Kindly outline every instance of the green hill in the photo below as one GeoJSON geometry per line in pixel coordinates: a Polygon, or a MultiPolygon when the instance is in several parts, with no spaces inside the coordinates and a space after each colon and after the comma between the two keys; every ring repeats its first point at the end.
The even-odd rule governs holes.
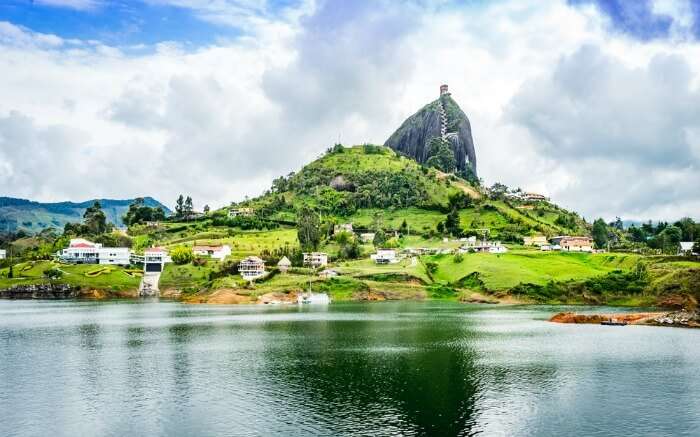
{"type": "MultiPolygon", "coordinates": [[[[44,229],[49,228],[61,229],[68,222],[80,222],[86,209],[98,200],[101,204],[108,221],[119,226],[123,225],[122,217],[134,199],[115,200],[113,199],[95,199],[79,203],[73,202],[42,203],[19,198],[0,197],[0,232],[7,231],[15,231],[21,229],[28,232],[39,232],[44,229]]],[[[169,209],[158,201],[150,197],[145,197],[144,202],[146,206],[163,208],[166,213],[170,213],[169,209]]]]}
{"type": "Polygon", "coordinates": [[[296,221],[296,212],[303,206],[309,206],[319,211],[325,219],[334,222],[352,222],[355,227],[367,228],[379,217],[387,231],[398,230],[405,220],[412,234],[421,235],[433,235],[437,226],[451,209],[450,199],[465,194],[470,200],[459,206],[460,223],[465,234],[480,234],[482,229],[489,229],[491,237],[515,241],[522,237],[537,234],[551,235],[588,233],[585,222],[575,214],[564,210],[548,202],[525,204],[511,200],[489,198],[482,189],[455,175],[449,175],[425,166],[386,147],[370,145],[347,147],[337,146],[315,161],[305,166],[298,172],[275,180],[271,190],[261,197],[242,203],[236,207],[252,207],[259,218],[290,222],[296,221]]]}

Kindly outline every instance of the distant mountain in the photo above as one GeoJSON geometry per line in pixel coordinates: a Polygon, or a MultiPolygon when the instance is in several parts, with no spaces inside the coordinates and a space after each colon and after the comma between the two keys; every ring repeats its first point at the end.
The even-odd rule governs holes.
{"type": "Polygon", "coordinates": [[[441,138],[450,145],[457,163],[457,169],[460,174],[471,179],[477,178],[476,154],[469,121],[466,115],[459,106],[452,98],[446,85],[442,85],[438,99],[426,105],[413,115],[404,121],[400,127],[388,138],[384,145],[400,153],[411,157],[423,165],[430,157],[429,142],[435,138],[441,138]]]}
{"type": "MultiPolygon", "coordinates": [[[[22,229],[31,232],[37,232],[50,227],[59,229],[69,222],[78,222],[82,220],[85,209],[93,204],[95,199],[79,203],[71,202],[44,203],[23,199],[4,197],[0,197],[0,232],[22,229]]],[[[134,199],[117,200],[111,199],[97,199],[101,204],[108,221],[118,226],[123,226],[122,217],[134,199]]],[[[155,207],[161,206],[167,214],[172,213],[165,205],[150,197],[144,197],[146,206],[155,207]]]]}

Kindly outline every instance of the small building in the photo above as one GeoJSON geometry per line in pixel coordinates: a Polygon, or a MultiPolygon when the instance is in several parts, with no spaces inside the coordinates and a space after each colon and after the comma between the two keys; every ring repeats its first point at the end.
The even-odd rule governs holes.
{"type": "Polygon", "coordinates": [[[284,255],[277,264],[278,268],[281,273],[286,273],[292,265],[291,261],[285,256],[284,255]]]}
{"type": "Polygon", "coordinates": [[[542,244],[544,245],[540,245],[539,247],[541,251],[552,251],[552,245],[548,244],[542,244]]]}
{"type": "Polygon", "coordinates": [[[328,263],[328,254],[321,252],[313,252],[311,253],[303,253],[303,261],[304,265],[313,268],[325,267],[328,263]]]}
{"type": "Polygon", "coordinates": [[[360,240],[364,243],[371,243],[373,242],[375,237],[375,233],[369,232],[365,233],[361,233],[360,236],[360,240]]]}
{"type": "Polygon", "coordinates": [[[219,259],[217,260],[222,261],[231,254],[231,247],[228,245],[195,245],[193,248],[193,254],[197,256],[208,256],[214,259],[219,259]]]}
{"type": "Polygon", "coordinates": [[[325,269],[319,273],[319,277],[323,279],[327,279],[335,277],[336,277],[340,274],[338,272],[332,269],[325,269]]]}
{"type": "Polygon", "coordinates": [[[250,281],[257,279],[265,275],[265,262],[261,258],[254,256],[249,256],[241,261],[238,266],[239,273],[243,279],[250,281]]]}
{"type": "MultiPolygon", "coordinates": [[[[680,250],[679,254],[690,255],[688,254],[693,254],[693,248],[695,243],[691,241],[689,242],[680,242],[680,250]]],[[[0,253],[0,258],[2,258],[1,255],[0,253]]]]}
{"type": "Polygon", "coordinates": [[[5,249],[0,249],[0,260],[6,259],[7,255],[7,253],[5,249]]]}
{"type": "Polygon", "coordinates": [[[542,235],[537,235],[539,236],[532,236],[524,237],[523,240],[525,246],[538,246],[549,245],[548,241],[546,237],[542,235]]]}
{"type": "Polygon", "coordinates": [[[593,239],[589,237],[580,236],[576,236],[572,237],[567,236],[558,240],[558,244],[563,251],[584,252],[593,252],[593,239]]]}
{"type": "Polygon", "coordinates": [[[500,241],[484,241],[486,240],[473,244],[466,244],[462,246],[458,249],[458,253],[476,252],[487,253],[504,253],[508,251],[506,247],[502,245],[500,241]]]}
{"type": "Polygon", "coordinates": [[[371,255],[370,258],[377,264],[387,264],[399,262],[396,255],[396,251],[393,249],[378,249],[376,254],[371,255]]]}
{"type": "Polygon", "coordinates": [[[167,250],[161,247],[152,247],[144,250],[143,263],[144,267],[144,271],[148,273],[158,273],[163,271],[165,264],[171,262],[171,258],[168,254],[167,250]]]}
{"type": "Polygon", "coordinates": [[[248,217],[254,215],[254,211],[255,212],[253,208],[246,207],[242,207],[240,208],[233,208],[229,210],[228,215],[231,218],[239,216],[244,216],[248,217]]]}
{"type": "Polygon", "coordinates": [[[131,252],[129,248],[123,247],[103,247],[101,244],[92,242],[88,240],[80,238],[70,239],[69,247],[58,252],[58,258],[63,262],[75,264],[92,264],[115,265],[121,265],[125,266],[130,264],[130,260],[131,252]]]}
{"type": "Polygon", "coordinates": [[[529,192],[524,192],[520,194],[519,198],[524,201],[529,201],[533,202],[540,201],[548,201],[549,199],[545,196],[541,194],[529,192]]]}
{"type": "Polygon", "coordinates": [[[339,232],[344,232],[353,233],[353,227],[352,223],[347,223],[343,224],[336,224],[334,227],[334,234],[341,233],[339,232]]]}

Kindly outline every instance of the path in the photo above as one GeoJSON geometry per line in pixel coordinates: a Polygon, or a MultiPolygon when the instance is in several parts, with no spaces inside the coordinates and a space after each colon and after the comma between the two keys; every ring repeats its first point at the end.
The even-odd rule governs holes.
{"type": "Polygon", "coordinates": [[[143,277],[139,289],[139,295],[142,297],[157,297],[159,294],[159,288],[158,286],[160,277],[160,273],[154,272],[146,272],[143,277]]]}

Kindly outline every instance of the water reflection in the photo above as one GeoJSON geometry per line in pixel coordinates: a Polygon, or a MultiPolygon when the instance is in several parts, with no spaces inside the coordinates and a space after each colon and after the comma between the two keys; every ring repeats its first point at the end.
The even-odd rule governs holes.
{"type": "Polygon", "coordinates": [[[613,330],[598,326],[558,326],[541,321],[555,309],[474,307],[443,303],[336,304],[329,307],[190,306],[171,303],[94,303],[0,302],[0,412],[0,435],[273,435],[601,435],[609,433],[656,435],[697,435],[700,428],[700,331],[632,327],[613,330]]]}

